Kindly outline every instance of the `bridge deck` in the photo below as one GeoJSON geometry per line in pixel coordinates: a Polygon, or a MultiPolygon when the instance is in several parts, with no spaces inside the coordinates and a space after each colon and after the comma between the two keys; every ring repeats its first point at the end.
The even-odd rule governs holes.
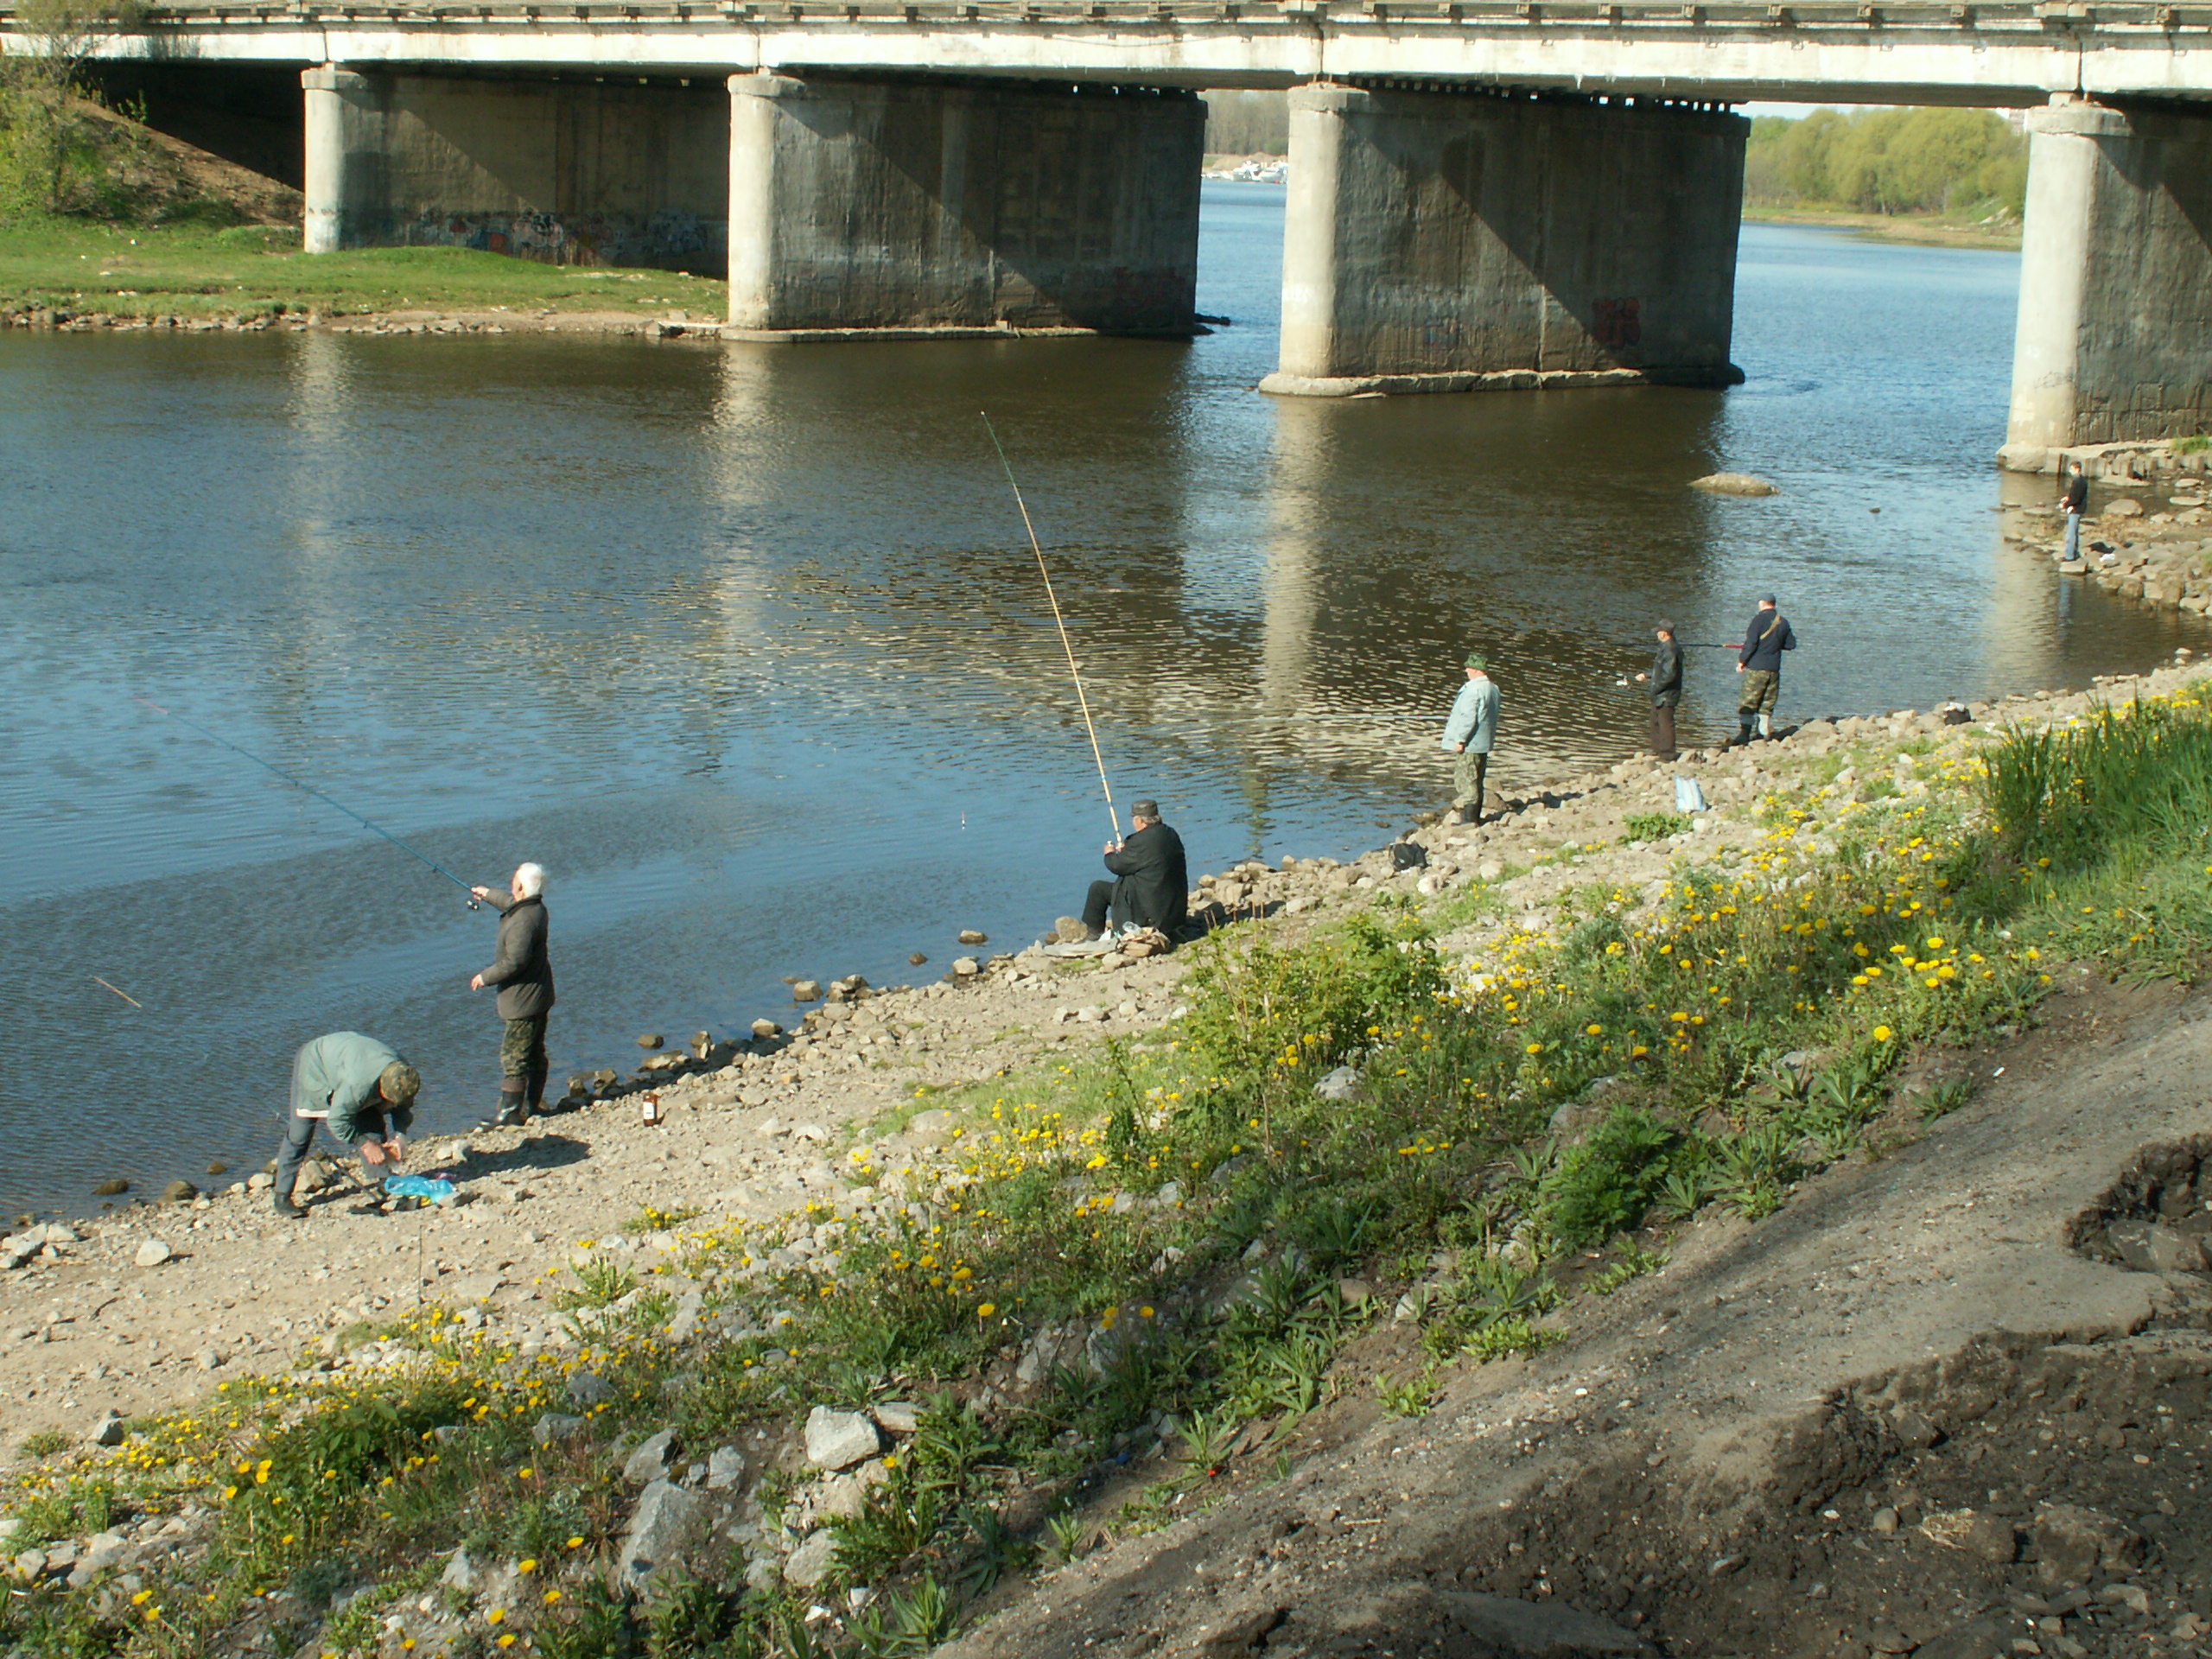
{"type": "MultiPolygon", "coordinates": [[[[1316,78],[1470,83],[1507,88],[1738,101],[1752,98],[1996,105],[2039,103],[2051,92],[2212,99],[2212,0],[1880,4],[1832,0],[1792,3],[1612,4],[1592,0],[477,0],[181,2],[149,7],[141,33],[111,41],[107,54],[213,61],[320,62],[539,72],[620,67],[653,75],[836,70],[1101,79],[1166,86],[1282,86],[1316,78]]],[[[0,3],[0,49],[24,50],[12,5],[0,3]]]]}

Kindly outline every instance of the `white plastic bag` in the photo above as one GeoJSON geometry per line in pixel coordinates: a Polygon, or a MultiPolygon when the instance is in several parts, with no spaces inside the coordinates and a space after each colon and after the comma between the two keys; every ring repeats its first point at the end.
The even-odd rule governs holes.
{"type": "Polygon", "coordinates": [[[1694,779],[1677,776],[1674,780],[1676,811],[1691,814],[1700,813],[1709,809],[1700,786],[1694,779]]]}

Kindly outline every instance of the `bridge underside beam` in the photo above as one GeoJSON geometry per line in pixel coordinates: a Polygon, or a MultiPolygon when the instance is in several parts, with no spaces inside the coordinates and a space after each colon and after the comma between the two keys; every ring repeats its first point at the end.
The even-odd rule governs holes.
{"type": "Polygon", "coordinates": [[[327,66],[305,72],[304,246],[309,253],[364,246],[465,245],[558,264],[626,264],[720,276],[727,261],[726,112],[719,89],[397,74],[327,66]]]}
{"type": "Polygon", "coordinates": [[[2059,450],[2069,446],[2183,436],[2212,429],[2212,117],[2164,110],[2118,108],[2065,97],[2031,117],[2029,179],[2012,398],[2002,462],[2018,470],[2055,470],[2059,450]]]}
{"type": "Polygon", "coordinates": [[[1746,120],[1722,112],[1684,109],[1601,107],[1433,93],[1376,92],[1325,83],[1294,92],[1280,370],[1261,389],[1287,394],[1450,391],[1630,382],[1728,385],[1743,378],[1728,360],[1746,120]]]}
{"type": "Polygon", "coordinates": [[[1198,196],[1205,105],[1191,93],[858,79],[805,79],[764,73],[730,78],[730,324],[747,334],[787,339],[862,333],[1079,329],[1123,334],[1187,335],[1194,332],[1198,196]]]}

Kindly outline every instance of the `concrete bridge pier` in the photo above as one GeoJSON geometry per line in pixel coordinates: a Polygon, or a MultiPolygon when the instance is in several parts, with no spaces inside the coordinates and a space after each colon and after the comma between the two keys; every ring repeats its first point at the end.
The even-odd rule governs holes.
{"type": "Polygon", "coordinates": [[[522,77],[497,79],[359,71],[334,64],[304,71],[304,249],[310,253],[369,246],[461,245],[559,264],[623,264],[720,275],[727,259],[727,118],[720,86],[522,77]]]}
{"type": "Polygon", "coordinates": [[[1518,96],[1375,90],[1323,81],[1292,92],[1281,360],[1262,391],[1318,396],[1637,383],[1725,385],[1743,378],[1729,359],[1746,120],[1717,110],[1642,100],[1537,100],[1518,96]]]}
{"type": "Polygon", "coordinates": [[[816,77],[759,72],[729,78],[730,325],[743,336],[774,340],[1072,330],[1185,337],[1197,329],[1194,303],[1204,105],[1194,93],[1084,85],[816,77]]]}
{"type": "Polygon", "coordinates": [[[2212,117],[2168,107],[2120,107],[2062,94],[2030,117],[2030,163],[2012,385],[2003,465],[2019,471],[2056,471],[2059,451],[2069,446],[2182,436],[2212,429],[2212,117]]]}

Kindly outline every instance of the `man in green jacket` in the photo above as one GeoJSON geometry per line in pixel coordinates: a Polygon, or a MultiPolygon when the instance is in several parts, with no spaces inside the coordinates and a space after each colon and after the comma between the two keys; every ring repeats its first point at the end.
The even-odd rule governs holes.
{"type": "Polygon", "coordinates": [[[320,1037],[302,1046],[294,1061],[288,1131],[279,1153],[274,1205],[278,1215],[295,1219],[307,1213],[292,1200],[298,1172],[320,1123],[327,1123],[334,1139],[358,1150],[365,1164],[373,1169],[388,1163],[396,1169],[404,1155],[404,1132],[412,1126],[412,1103],[421,1089],[418,1071],[388,1046],[359,1033],[342,1032],[320,1037]]]}

